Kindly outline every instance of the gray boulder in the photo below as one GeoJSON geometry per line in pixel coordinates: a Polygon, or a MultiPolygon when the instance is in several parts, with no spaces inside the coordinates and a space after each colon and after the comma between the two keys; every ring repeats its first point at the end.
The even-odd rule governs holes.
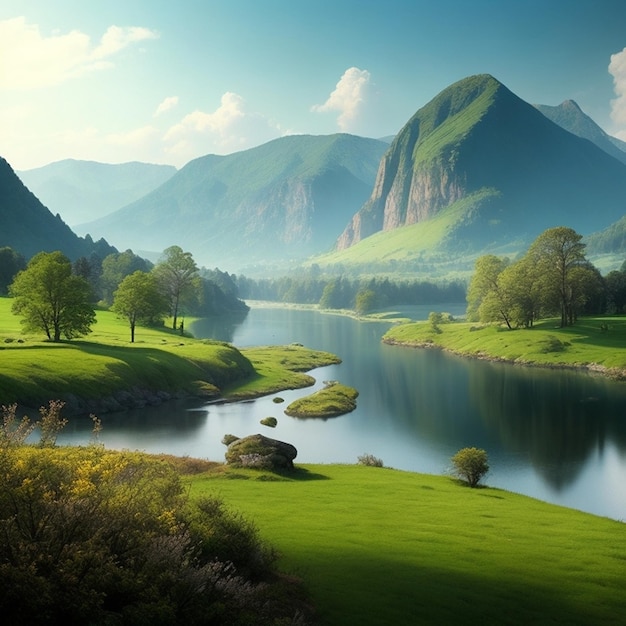
{"type": "Polygon", "coordinates": [[[256,434],[236,440],[229,444],[225,456],[228,464],[243,467],[253,467],[265,469],[293,469],[293,461],[297,455],[297,450],[293,445],[266,437],[260,434],[256,434]]]}

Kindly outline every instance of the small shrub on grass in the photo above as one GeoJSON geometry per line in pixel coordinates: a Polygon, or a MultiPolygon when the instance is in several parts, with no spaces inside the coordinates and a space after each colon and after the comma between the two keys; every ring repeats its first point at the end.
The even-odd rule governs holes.
{"type": "Polygon", "coordinates": [[[363,465],[377,467],[383,467],[383,463],[382,459],[378,458],[371,454],[367,453],[358,457],[358,464],[363,465]]]}
{"type": "Polygon", "coordinates": [[[484,450],[473,447],[468,448],[464,448],[459,451],[452,457],[453,471],[458,477],[467,482],[470,487],[476,487],[480,481],[489,470],[487,453],[484,450]]]}
{"type": "Polygon", "coordinates": [[[227,446],[240,438],[232,434],[225,434],[222,439],[221,442],[225,445],[227,446]]]}

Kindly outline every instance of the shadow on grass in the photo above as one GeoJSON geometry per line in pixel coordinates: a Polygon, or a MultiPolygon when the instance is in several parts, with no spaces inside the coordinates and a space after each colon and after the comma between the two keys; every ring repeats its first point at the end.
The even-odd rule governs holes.
{"type": "MultiPolygon", "coordinates": [[[[518,564],[504,565],[500,568],[487,567],[480,555],[480,550],[489,551],[488,545],[478,548],[474,571],[461,571],[422,564],[383,554],[374,558],[350,551],[340,551],[325,556],[333,569],[333,576],[323,575],[320,557],[315,560],[315,601],[324,623],[330,626],[341,626],[348,623],[362,626],[392,624],[396,626],[420,624],[507,625],[532,624],[557,624],[580,625],[612,623],[615,616],[623,614],[625,600],[614,592],[607,590],[602,600],[590,605],[568,593],[566,581],[544,580],[529,581],[528,573],[518,576],[511,571],[518,564]]],[[[313,574],[309,563],[307,579],[313,574]]]]}

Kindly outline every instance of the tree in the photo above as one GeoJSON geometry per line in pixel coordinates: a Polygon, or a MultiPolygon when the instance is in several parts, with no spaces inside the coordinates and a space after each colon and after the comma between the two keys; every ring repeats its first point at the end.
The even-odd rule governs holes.
{"type": "Polygon", "coordinates": [[[500,287],[499,278],[501,274],[509,264],[508,259],[498,257],[494,255],[485,255],[477,259],[475,266],[475,272],[470,282],[467,297],[468,304],[467,315],[468,319],[486,322],[500,320],[504,321],[509,329],[511,329],[510,309],[511,305],[507,292],[500,287]]]}
{"type": "Polygon", "coordinates": [[[138,270],[149,272],[152,268],[152,263],[135,254],[129,249],[124,252],[110,254],[103,259],[101,270],[101,278],[102,298],[109,306],[113,301],[113,294],[123,279],[127,276],[138,270]]]}
{"type": "Polygon", "coordinates": [[[138,322],[152,319],[167,312],[167,304],[159,289],[156,278],[153,274],[138,270],[124,278],[114,293],[114,300],[111,309],[120,316],[128,320],[131,334],[131,343],[135,341],[135,328],[138,322]]]}
{"type": "Polygon", "coordinates": [[[48,338],[56,342],[60,341],[62,335],[69,339],[91,333],[91,327],[95,321],[95,312],[91,303],[91,288],[87,281],[80,277],[72,275],[72,264],[60,251],[50,253],[42,252],[33,257],[25,270],[19,272],[9,289],[10,295],[15,298],[12,308],[13,312],[22,317],[22,325],[27,332],[35,332],[43,330],[48,338]]]}
{"type": "Polygon", "coordinates": [[[24,257],[10,247],[2,247],[0,250],[0,295],[6,295],[9,286],[13,281],[18,272],[22,270],[26,267],[26,263],[24,257]]]}
{"type": "Polygon", "coordinates": [[[550,304],[560,311],[561,327],[573,324],[575,317],[576,292],[579,291],[577,281],[581,274],[574,271],[587,263],[584,253],[585,244],[581,242],[582,236],[572,229],[565,227],[557,227],[546,230],[534,241],[529,250],[528,255],[533,260],[542,278],[543,288],[550,304]]]}
{"type": "Polygon", "coordinates": [[[489,470],[487,451],[473,447],[460,449],[452,458],[453,470],[455,474],[468,483],[471,488],[476,487],[482,478],[486,475],[489,470]]]}
{"type": "Polygon", "coordinates": [[[372,289],[360,289],[356,296],[355,303],[355,307],[357,315],[362,315],[371,311],[375,308],[377,301],[377,293],[372,289]]]}
{"type": "Polygon", "coordinates": [[[154,269],[162,292],[168,302],[170,313],[173,319],[172,329],[176,329],[179,312],[182,304],[197,296],[200,286],[199,270],[190,252],[185,252],[178,246],[171,246],[164,251],[163,258],[154,269]]]}

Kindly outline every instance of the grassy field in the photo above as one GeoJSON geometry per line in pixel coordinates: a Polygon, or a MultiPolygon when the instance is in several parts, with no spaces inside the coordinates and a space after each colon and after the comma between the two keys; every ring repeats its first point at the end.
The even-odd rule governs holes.
{"type": "Polygon", "coordinates": [[[182,392],[195,395],[212,396],[219,394],[230,399],[250,398],[279,390],[303,387],[313,384],[313,379],[302,372],[319,366],[337,362],[339,358],[328,353],[308,350],[300,346],[271,347],[243,352],[226,343],[185,337],[167,328],[137,328],[135,343],[131,344],[128,325],[109,311],[98,311],[92,334],[79,340],[56,343],[44,341],[42,336],[21,334],[19,319],[11,314],[11,299],[0,298],[0,406],[16,402],[22,406],[38,408],[50,399],[65,399],[70,396],[95,400],[105,398],[116,392],[138,388],[175,393],[182,392]]]}
{"type": "Polygon", "coordinates": [[[358,624],[364,626],[431,624],[620,624],[626,614],[626,524],[543,503],[530,498],[491,488],[469,489],[451,478],[361,466],[305,465],[291,478],[243,470],[228,470],[223,467],[191,478],[190,497],[214,494],[256,522],[262,536],[279,550],[283,569],[304,579],[323,625],[358,624]]]}
{"type": "Polygon", "coordinates": [[[497,325],[481,325],[463,322],[440,325],[437,333],[427,321],[395,326],[385,334],[383,341],[410,346],[438,347],[468,356],[503,360],[521,364],[536,364],[548,366],[590,367],[620,378],[626,376],[626,317],[595,317],[579,319],[573,327],[559,328],[557,319],[543,320],[530,329],[509,330],[497,325]]]}

